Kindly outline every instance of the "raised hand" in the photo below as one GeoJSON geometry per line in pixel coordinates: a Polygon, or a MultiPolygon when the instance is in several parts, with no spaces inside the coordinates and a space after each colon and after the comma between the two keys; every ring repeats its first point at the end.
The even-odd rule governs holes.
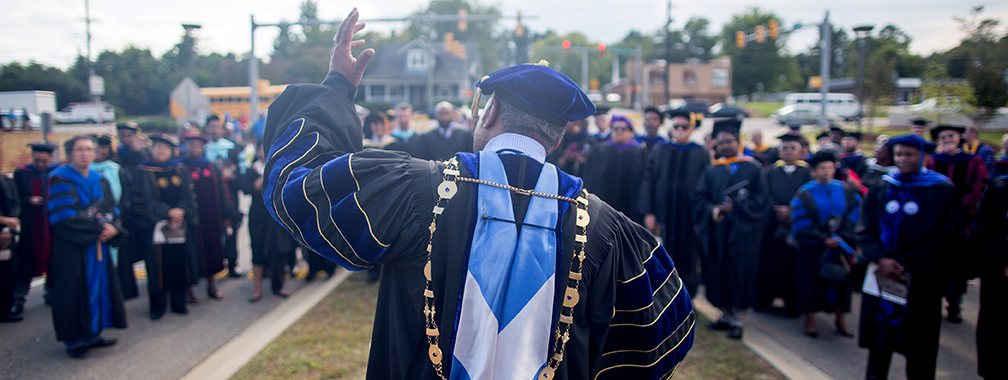
{"type": "Polygon", "coordinates": [[[360,84],[365,67],[376,52],[372,49],[366,49],[360,53],[358,57],[353,57],[351,49],[364,45],[364,40],[353,40],[354,35],[365,27],[365,23],[362,22],[358,23],[359,15],[357,8],[354,8],[341,24],[334,38],[334,44],[331,50],[330,63],[329,68],[330,72],[338,72],[348,79],[355,88],[360,84]]]}

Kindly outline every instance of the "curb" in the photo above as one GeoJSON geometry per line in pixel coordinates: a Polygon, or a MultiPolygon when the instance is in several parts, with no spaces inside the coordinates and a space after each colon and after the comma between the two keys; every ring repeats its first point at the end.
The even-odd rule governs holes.
{"type": "MultiPolygon", "coordinates": [[[[771,338],[757,326],[751,324],[746,326],[742,341],[745,345],[783,374],[787,378],[791,380],[834,380],[832,378],[810,363],[792,351],[771,338]]],[[[701,313],[711,321],[717,320],[720,312],[703,297],[698,296],[693,299],[695,310],[701,313]]]]}
{"type": "Polygon", "coordinates": [[[300,318],[353,273],[339,268],[337,274],[325,281],[306,286],[256,321],[214,352],[203,361],[188,371],[182,380],[227,380],[272,341],[300,318]]]}

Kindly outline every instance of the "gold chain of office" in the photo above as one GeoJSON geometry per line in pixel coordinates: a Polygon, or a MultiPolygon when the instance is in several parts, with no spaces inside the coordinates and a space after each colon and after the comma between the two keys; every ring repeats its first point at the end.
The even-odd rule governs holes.
{"type": "Polygon", "coordinates": [[[589,221],[587,192],[583,188],[576,199],[562,196],[540,193],[477,179],[462,177],[458,169],[458,160],[454,157],[444,163],[443,181],[438,188],[439,198],[433,209],[433,218],[429,227],[430,237],[427,247],[427,261],[423,271],[426,279],[424,294],[424,307],[426,334],[429,345],[429,358],[437,374],[442,380],[446,379],[443,373],[443,354],[439,347],[440,332],[436,322],[431,260],[432,242],[438,216],[444,212],[444,203],[452,198],[457,192],[456,181],[461,181],[486,185],[504,189],[520,194],[567,201],[577,206],[575,223],[578,229],[575,236],[577,254],[572,259],[566,290],[563,299],[560,316],[557,322],[556,331],[553,347],[554,355],[547,359],[545,367],[541,369],[537,376],[538,380],[553,380],[556,371],[563,359],[566,344],[569,340],[573,323],[573,310],[579,300],[578,288],[582,277],[582,267],[586,256],[584,251],[587,241],[586,232],[589,221]]]}

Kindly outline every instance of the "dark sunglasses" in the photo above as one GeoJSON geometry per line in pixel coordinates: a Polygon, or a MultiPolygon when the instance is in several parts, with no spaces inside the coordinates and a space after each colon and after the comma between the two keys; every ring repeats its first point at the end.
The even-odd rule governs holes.
{"type": "Polygon", "coordinates": [[[628,127],[618,126],[610,128],[614,131],[628,131],[631,129],[628,127]]]}
{"type": "Polygon", "coordinates": [[[687,130],[690,126],[687,124],[674,124],[673,127],[675,129],[687,130]]]}

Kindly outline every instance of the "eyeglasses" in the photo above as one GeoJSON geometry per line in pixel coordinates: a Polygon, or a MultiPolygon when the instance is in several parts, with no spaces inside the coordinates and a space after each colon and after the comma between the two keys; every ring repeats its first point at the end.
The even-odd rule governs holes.
{"type": "Polygon", "coordinates": [[[687,124],[674,124],[673,127],[675,129],[687,130],[690,126],[687,124]]]}
{"type": "Polygon", "coordinates": [[[619,126],[614,126],[616,127],[612,127],[611,129],[616,132],[621,131],[629,131],[630,129],[629,127],[619,126]]]}
{"type": "Polygon", "coordinates": [[[801,147],[791,146],[780,146],[779,149],[782,150],[797,150],[801,147]]]}

